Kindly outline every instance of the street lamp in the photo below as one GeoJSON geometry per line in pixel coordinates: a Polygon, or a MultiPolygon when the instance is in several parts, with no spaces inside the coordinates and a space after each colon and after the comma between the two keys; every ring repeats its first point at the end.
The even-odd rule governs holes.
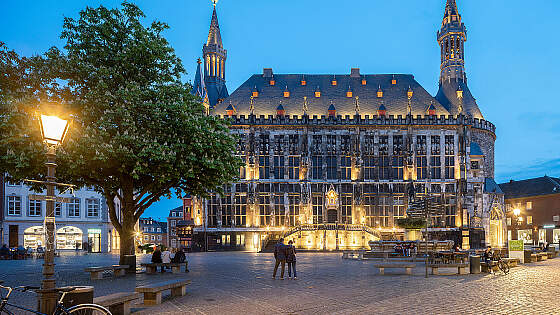
{"type": "Polygon", "coordinates": [[[513,212],[515,216],[519,216],[521,212],[520,209],[517,208],[513,210],[513,212]]]}
{"type": "Polygon", "coordinates": [[[54,215],[55,201],[55,186],[57,185],[55,181],[56,159],[56,148],[64,142],[68,129],[69,121],[60,117],[43,112],[40,116],[40,124],[42,137],[44,142],[47,146],[47,160],[46,164],[47,168],[46,187],[47,185],[46,206],[46,214],[44,223],[46,227],[46,250],[44,255],[43,276],[41,287],[39,306],[39,310],[44,313],[52,313],[56,305],[57,297],[54,274],[55,233],[55,219],[54,215]]]}

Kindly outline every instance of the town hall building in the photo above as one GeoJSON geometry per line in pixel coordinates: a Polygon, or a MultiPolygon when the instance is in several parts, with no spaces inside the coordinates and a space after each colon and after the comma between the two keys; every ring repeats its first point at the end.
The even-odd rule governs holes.
{"type": "Polygon", "coordinates": [[[237,154],[246,164],[240,170],[239,181],[226,186],[224,194],[212,194],[209,199],[193,198],[193,209],[195,238],[207,243],[207,248],[263,250],[281,236],[293,240],[298,248],[329,250],[367,247],[368,241],[383,239],[411,239],[413,234],[398,226],[397,219],[406,217],[410,200],[407,192],[412,185],[418,197],[433,196],[442,209],[442,213],[431,218],[430,229],[443,237],[455,236],[461,246],[505,245],[506,231],[503,194],[494,181],[494,158],[495,126],[485,119],[469,88],[465,67],[467,31],[454,0],[447,0],[442,23],[437,35],[441,61],[438,93],[435,97],[429,94],[411,74],[366,74],[356,67],[345,74],[279,74],[268,68],[250,77],[229,96],[225,85],[227,52],[223,45],[215,7],[212,16],[210,30],[197,71],[193,92],[202,98],[209,113],[231,120],[231,132],[238,137],[237,154]],[[483,231],[480,239],[473,239],[474,231],[483,231]]]}

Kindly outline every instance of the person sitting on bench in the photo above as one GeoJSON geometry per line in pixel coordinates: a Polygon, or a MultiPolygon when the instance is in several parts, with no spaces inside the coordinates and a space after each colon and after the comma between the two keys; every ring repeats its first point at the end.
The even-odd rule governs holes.
{"type": "Polygon", "coordinates": [[[492,248],[491,246],[487,246],[487,247],[483,254],[483,258],[485,263],[487,264],[490,274],[493,274],[492,263],[493,253],[492,248]]]}

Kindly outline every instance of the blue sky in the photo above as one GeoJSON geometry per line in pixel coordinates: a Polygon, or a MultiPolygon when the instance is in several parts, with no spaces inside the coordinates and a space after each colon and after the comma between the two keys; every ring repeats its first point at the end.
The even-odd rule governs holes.
{"type": "MultiPolygon", "coordinates": [[[[261,73],[263,67],[272,67],[276,73],[349,73],[351,67],[360,67],[362,73],[411,73],[433,96],[437,91],[439,68],[439,51],[436,41],[436,32],[440,27],[445,0],[354,1],[316,0],[251,1],[247,0],[219,0],[218,14],[224,46],[228,51],[226,71],[228,89],[232,92],[253,73],[261,73]]],[[[469,33],[466,45],[466,66],[469,87],[486,119],[497,126],[496,157],[496,180],[500,182],[544,175],[560,176],[560,106],[558,97],[560,61],[556,56],[560,45],[556,35],[557,23],[556,12],[560,11],[560,1],[456,0],[469,33]]],[[[61,47],[64,43],[59,39],[63,16],[75,17],[84,6],[118,6],[121,1],[90,1],[60,0],[58,1],[2,1],[0,17],[0,40],[22,55],[40,54],[53,45],[61,47]]],[[[168,23],[171,27],[165,34],[189,72],[184,80],[191,80],[208,31],[212,9],[210,0],[183,0],[149,1],[135,1],[147,15],[146,23],[156,19],[168,23]]],[[[146,211],[146,215],[163,218],[171,208],[180,205],[179,200],[163,200],[146,211]]]]}

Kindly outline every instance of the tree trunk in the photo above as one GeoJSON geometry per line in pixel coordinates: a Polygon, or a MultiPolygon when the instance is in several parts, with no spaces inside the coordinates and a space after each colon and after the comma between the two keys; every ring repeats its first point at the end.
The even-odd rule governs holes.
{"type": "Polygon", "coordinates": [[[126,273],[136,273],[136,260],[135,235],[136,231],[134,229],[135,226],[134,215],[131,215],[129,210],[125,208],[123,209],[122,228],[122,233],[120,233],[120,255],[119,264],[124,265],[128,265],[130,266],[126,273]]]}

